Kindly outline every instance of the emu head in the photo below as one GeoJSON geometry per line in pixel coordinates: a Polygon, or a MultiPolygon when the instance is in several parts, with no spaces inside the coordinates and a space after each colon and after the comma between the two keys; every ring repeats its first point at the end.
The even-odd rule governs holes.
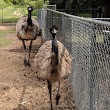
{"type": "Polygon", "coordinates": [[[58,28],[58,27],[54,25],[50,28],[50,32],[52,35],[56,35],[58,31],[57,32],[58,28]]]}
{"type": "Polygon", "coordinates": [[[33,10],[33,8],[34,7],[30,6],[27,8],[28,12],[32,12],[33,10]]]}

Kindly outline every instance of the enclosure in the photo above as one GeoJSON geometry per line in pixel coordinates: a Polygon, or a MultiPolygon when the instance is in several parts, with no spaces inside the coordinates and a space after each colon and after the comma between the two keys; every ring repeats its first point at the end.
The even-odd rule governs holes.
{"type": "MultiPolygon", "coordinates": [[[[51,9],[46,8],[49,6],[44,6],[43,9],[35,10],[34,8],[33,15],[36,19],[36,16],[42,30],[42,37],[46,40],[52,39],[50,34],[49,29],[53,24],[58,26],[58,32],[57,39],[63,43],[67,48],[72,58],[72,72],[69,78],[69,84],[67,83],[67,79],[63,79],[64,85],[62,82],[61,89],[61,100],[59,105],[56,109],[69,110],[74,110],[74,108],[77,110],[109,110],[110,106],[110,22],[110,18],[85,18],[67,14],[62,12],[56,11],[56,7],[52,6],[51,5],[51,9]],[[74,100],[76,106],[74,107],[74,100]],[[69,85],[72,87],[67,86],[69,85]]],[[[40,37],[35,41],[33,46],[31,58],[32,64],[32,68],[25,68],[22,61],[24,52],[23,54],[22,44],[18,40],[16,36],[15,27],[14,23],[14,27],[9,31],[11,24],[7,24],[10,26],[4,30],[0,29],[0,61],[1,59],[0,66],[3,69],[0,69],[0,94],[1,98],[0,103],[0,109],[6,110],[10,109],[15,110],[21,109],[25,110],[46,110],[50,108],[49,104],[50,104],[47,91],[47,86],[45,82],[40,80],[35,77],[34,70],[33,60],[35,55],[36,54],[41,42],[40,37]],[[8,33],[8,35],[4,34],[8,33]]],[[[23,15],[27,14],[26,7],[15,7],[15,9],[8,7],[8,12],[4,9],[0,9],[0,22],[15,22],[23,15]]],[[[56,88],[52,88],[55,95],[56,88]]],[[[64,10],[59,10],[62,11],[64,10]]]]}
{"type": "Polygon", "coordinates": [[[58,26],[58,32],[57,39],[59,40],[66,46],[70,53],[72,57],[72,73],[70,77],[70,83],[73,89],[72,93],[75,99],[76,109],[81,110],[109,110],[110,106],[110,22],[106,21],[110,19],[108,19],[96,20],[98,19],[85,18],[71,15],[60,12],[50,9],[43,9],[38,11],[38,21],[40,21],[43,35],[43,38],[46,40],[52,39],[51,38],[49,31],[49,29],[53,24],[57,26],[58,26]]]}

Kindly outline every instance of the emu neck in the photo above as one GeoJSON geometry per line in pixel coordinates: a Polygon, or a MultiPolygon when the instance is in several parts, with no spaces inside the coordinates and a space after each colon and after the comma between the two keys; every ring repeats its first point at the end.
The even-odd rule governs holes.
{"type": "Polygon", "coordinates": [[[56,34],[54,34],[52,33],[53,40],[56,40],[56,34]]]}
{"type": "Polygon", "coordinates": [[[56,61],[55,65],[58,65],[58,48],[57,41],[55,35],[56,37],[56,34],[52,34],[53,39],[52,40],[52,52],[54,52],[56,57],[56,61]]]}
{"type": "Polygon", "coordinates": [[[28,12],[28,17],[27,22],[29,26],[32,26],[32,23],[31,12],[28,12]]]}
{"type": "Polygon", "coordinates": [[[56,34],[52,34],[52,47],[54,51],[54,47],[55,49],[57,45],[56,37],[56,34]]]}

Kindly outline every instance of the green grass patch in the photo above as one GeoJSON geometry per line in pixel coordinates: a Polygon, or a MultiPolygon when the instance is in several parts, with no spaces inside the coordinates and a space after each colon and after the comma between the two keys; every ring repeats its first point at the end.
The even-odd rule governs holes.
{"type": "Polygon", "coordinates": [[[0,47],[4,47],[11,44],[12,42],[12,40],[1,37],[0,40],[0,47]]]}
{"type": "MultiPolygon", "coordinates": [[[[19,19],[23,16],[27,15],[28,14],[26,5],[25,7],[21,6],[17,7],[19,6],[10,6],[5,8],[3,9],[4,10],[0,9],[0,22],[9,23],[16,23],[18,20],[19,19]]],[[[37,11],[35,8],[32,13],[32,16],[36,17],[37,15],[37,11]]]]}
{"type": "Polygon", "coordinates": [[[0,47],[2,47],[10,45],[12,42],[12,40],[11,39],[7,39],[5,38],[6,34],[15,33],[15,29],[8,29],[6,30],[0,30],[0,47]]]}
{"type": "Polygon", "coordinates": [[[99,43],[104,43],[104,36],[100,34],[99,34],[97,35],[96,36],[96,42],[99,43]]]}
{"type": "Polygon", "coordinates": [[[7,33],[8,34],[11,33],[15,33],[15,29],[9,29],[5,30],[0,30],[0,38],[3,37],[5,37],[7,33]]]}
{"type": "Polygon", "coordinates": [[[3,19],[3,23],[15,23],[20,19],[18,18],[6,18],[8,19],[3,19]]]}

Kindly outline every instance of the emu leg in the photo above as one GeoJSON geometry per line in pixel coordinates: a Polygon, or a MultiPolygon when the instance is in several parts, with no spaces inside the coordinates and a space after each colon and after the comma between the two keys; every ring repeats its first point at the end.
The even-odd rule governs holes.
{"type": "Polygon", "coordinates": [[[32,47],[32,44],[33,40],[30,41],[29,50],[29,55],[28,62],[27,63],[30,68],[30,55],[32,47]]]}
{"type": "Polygon", "coordinates": [[[27,66],[26,53],[26,46],[24,40],[22,40],[23,44],[24,52],[24,65],[27,66]]]}
{"type": "Polygon", "coordinates": [[[52,87],[51,81],[47,81],[48,85],[48,87],[50,98],[51,110],[53,110],[52,107],[52,95],[51,97],[52,93],[51,95],[52,87]]]}
{"type": "Polygon", "coordinates": [[[60,93],[59,95],[60,87],[60,82],[59,80],[58,84],[59,82],[58,89],[56,96],[56,105],[58,105],[60,98],[60,93]]]}

